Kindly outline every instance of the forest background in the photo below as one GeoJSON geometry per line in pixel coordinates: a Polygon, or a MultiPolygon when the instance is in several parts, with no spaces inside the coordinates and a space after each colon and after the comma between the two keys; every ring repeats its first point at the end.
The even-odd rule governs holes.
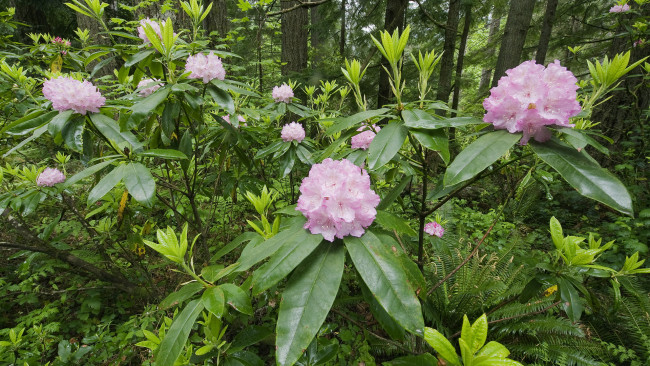
{"type": "Polygon", "coordinates": [[[650,315],[649,278],[650,202],[647,167],[650,162],[649,1],[630,1],[628,11],[609,12],[625,2],[540,0],[314,0],[215,0],[207,2],[168,0],[118,1],[0,0],[0,108],[0,174],[0,247],[4,254],[0,268],[0,363],[20,365],[197,364],[480,365],[489,340],[501,343],[485,364],[506,364],[506,357],[530,365],[647,365],[650,361],[650,315]],[[557,60],[577,77],[583,112],[571,120],[577,128],[556,130],[556,151],[536,143],[489,153],[488,145],[508,140],[483,122],[483,101],[504,75],[526,59],[545,65],[557,60]],[[329,158],[348,159],[368,169],[374,188],[381,198],[375,223],[361,241],[387,263],[369,264],[356,251],[362,244],[336,239],[341,255],[310,238],[293,209],[311,165],[329,158]],[[54,111],[41,92],[43,82],[64,72],[91,81],[112,104],[89,116],[54,111]],[[313,293],[313,300],[330,304],[319,311],[307,298],[301,306],[319,316],[294,322],[285,313],[290,299],[317,260],[341,263],[341,274],[330,297],[313,293]],[[211,50],[222,58],[227,80],[195,85],[183,72],[186,56],[211,50]],[[347,148],[358,127],[377,125],[377,142],[366,151],[347,148]],[[143,43],[137,29],[145,17],[162,21],[160,42],[143,43]],[[53,188],[38,187],[38,177],[49,165],[65,171],[68,181],[53,188]],[[307,139],[292,143],[279,139],[282,126],[294,120],[304,125],[307,139]],[[271,99],[271,90],[285,82],[293,88],[291,104],[271,99]],[[478,146],[488,159],[481,164],[457,159],[478,146]],[[145,76],[162,82],[151,96],[140,98],[145,76]],[[444,236],[429,235],[423,227],[432,220],[444,226],[444,236]],[[387,49],[401,43],[400,35],[409,39],[391,61],[387,49]],[[361,268],[387,278],[372,284],[361,268]],[[384,289],[403,299],[393,303],[379,293],[384,289]],[[565,166],[547,159],[549,155],[569,157],[565,166]],[[134,171],[109,183],[109,177],[133,167],[134,171]],[[457,339],[471,343],[467,352],[457,339]],[[382,38],[384,29],[397,38],[382,38]],[[411,309],[420,315],[399,315],[411,309]],[[311,331],[292,333],[303,326],[311,331]]]}

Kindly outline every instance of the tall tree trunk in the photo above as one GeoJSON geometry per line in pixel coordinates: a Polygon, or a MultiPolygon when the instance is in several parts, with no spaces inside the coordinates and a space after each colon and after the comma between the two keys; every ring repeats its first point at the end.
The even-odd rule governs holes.
{"type": "MultiPolygon", "coordinates": [[[[454,86],[453,98],[452,105],[452,109],[457,110],[459,103],[460,91],[464,58],[465,51],[470,28],[471,24],[471,19],[472,3],[468,2],[465,6],[465,20],[463,30],[459,47],[459,52],[457,61],[456,66],[456,72],[454,86]]],[[[452,117],[455,117],[457,113],[452,111],[452,117]]]]}
{"type": "MultiPolygon", "coordinates": [[[[443,48],[443,52],[440,63],[440,75],[438,85],[436,98],[444,103],[448,103],[451,90],[451,84],[455,51],[455,47],[460,9],[461,0],[449,0],[449,6],[448,17],[445,32],[445,38],[443,48]]],[[[443,110],[438,110],[437,113],[443,115],[447,112],[443,110]]]]}
{"type": "MultiPolygon", "coordinates": [[[[300,7],[294,10],[281,14],[281,27],[282,35],[281,40],[282,44],[281,55],[281,60],[283,64],[281,69],[282,75],[286,76],[294,72],[301,72],[307,67],[308,57],[308,38],[307,34],[308,18],[308,9],[305,7],[300,7]]],[[[289,1],[281,1],[282,9],[288,9],[300,3],[298,1],[293,0],[289,1]]]]}
{"type": "MultiPolygon", "coordinates": [[[[89,29],[89,44],[93,44],[105,46],[111,46],[111,39],[106,35],[100,33],[105,31],[102,27],[99,22],[94,19],[80,13],[75,12],[77,19],[77,24],[80,29],[89,29]]],[[[116,69],[118,65],[116,59],[114,59],[102,67],[94,76],[95,78],[107,75],[112,75],[114,69],[116,69]]],[[[96,61],[92,62],[86,67],[86,71],[91,72],[100,60],[96,61]]],[[[104,57],[116,56],[114,54],[109,54],[104,57]]]]}
{"type": "Polygon", "coordinates": [[[319,30],[319,26],[321,22],[321,16],[320,11],[318,6],[314,6],[309,9],[310,15],[310,47],[312,51],[312,69],[317,69],[317,66],[320,62],[322,54],[320,48],[322,41],[322,36],[319,30]]]}
{"type": "MultiPolygon", "coordinates": [[[[401,32],[403,31],[405,22],[405,10],[409,0],[387,0],[385,15],[384,29],[392,34],[397,29],[401,32]]],[[[377,106],[380,107],[389,103],[392,97],[392,93],[389,81],[389,76],[385,69],[389,69],[389,65],[386,59],[382,58],[382,66],[379,71],[378,93],[377,106]]]]}
{"type": "MultiPolygon", "coordinates": [[[[487,48],[485,52],[485,58],[490,59],[494,56],[496,49],[494,45],[495,39],[500,27],[502,14],[501,9],[502,8],[496,7],[491,11],[491,17],[489,25],[489,31],[488,35],[487,48]]],[[[493,69],[491,68],[486,68],[482,70],[481,77],[479,85],[479,95],[484,95],[488,90],[493,69]]]]}
{"type": "MultiPolygon", "coordinates": [[[[229,23],[227,9],[227,0],[212,0],[212,7],[210,12],[204,21],[206,30],[208,34],[214,31],[218,32],[220,38],[225,38],[229,30],[229,23]]],[[[205,2],[204,6],[207,6],[208,2],[205,2]]]]}
{"type": "Polygon", "coordinates": [[[552,31],[552,28],[558,3],[558,0],[548,0],[542,26],[539,42],[536,53],[535,61],[539,64],[545,64],[545,60],[552,31]]]}
{"type": "Polygon", "coordinates": [[[339,49],[339,53],[343,58],[345,54],[346,34],[346,0],[341,0],[341,29],[340,34],[339,49]]]}
{"type": "Polygon", "coordinates": [[[493,87],[497,85],[499,79],[504,75],[506,70],[517,66],[520,62],[521,55],[525,42],[527,32],[531,22],[535,3],[535,0],[511,0],[510,7],[496,65],[492,83],[493,87]]]}

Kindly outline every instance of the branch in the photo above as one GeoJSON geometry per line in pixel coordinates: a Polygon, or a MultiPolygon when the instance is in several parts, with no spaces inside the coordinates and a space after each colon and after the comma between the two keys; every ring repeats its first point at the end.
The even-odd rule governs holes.
{"type": "Polygon", "coordinates": [[[434,19],[423,6],[420,0],[415,0],[417,3],[419,7],[419,8],[428,19],[436,26],[445,30],[447,29],[447,26],[446,25],[439,22],[434,19]]]}
{"type": "Polygon", "coordinates": [[[267,17],[275,16],[290,12],[298,9],[302,7],[308,7],[306,8],[317,6],[327,2],[331,0],[323,0],[312,2],[305,2],[298,0],[298,4],[292,7],[280,10],[281,11],[271,12],[267,14],[267,17]]]}

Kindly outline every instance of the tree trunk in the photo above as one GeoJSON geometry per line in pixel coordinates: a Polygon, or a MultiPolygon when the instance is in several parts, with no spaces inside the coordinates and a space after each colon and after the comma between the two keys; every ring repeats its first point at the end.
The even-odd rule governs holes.
{"type": "Polygon", "coordinates": [[[339,46],[339,52],[342,57],[344,57],[345,53],[346,35],[346,0],[341,0],[341,28],[339,46]]]}
{"type": "Polygon", "coordinates": [[[552,28],[558,3],[558,0],[548,0],[542,26],[539,42],[536,53],[536,63],[544,65],[550,39],[551,38],[552,28]]]}
{"type": "MultiPolygon", "coordinates": [[[[101,26],[99,22],[94,19],[77,12],[75,12],[77,19],[77,24],[80,29],[89,29],[89,44],[92,44],[106,46],[111,46],[111,41],[109,37],[105,35],[101,35],[100,33],[105,31],[101,26]]],[[[95,73],[94,78],[113,74],[113,70],[119,67],[115,58],[112,61],[105,65],[95,73]]],[[[91,72],[101,59],[93,62],[86,67],[86,71],[91,72]]],[[[102,59],[108,57],[115,56],[115,54],[108,54],[102,58],[102,59]]]]}
{"type": "MultiPolygon", "coordinates": [[[[384,29],[392,34],[397,29],[402,32],[404,28],[405,18],[405,9],[408,3],[408,0],[388,0],[386,7],[384,29]]],[[[392,92],[390,86],[388,73],[384,70],[390,68],[388,61],[384,58],[382,58],[382,66],[379,71],[378,93],[377,106],[380,107],[389,103],[392,97],[392,92]]]]}
{"type": "MultiPolygon", "coordinates": [[[[282,64],[281,71],[283,76],[287,76],[293,73],[302,71],[307,67],[308,57],[308,39],[307,35],[308,17],[308,9],[305,7],[300,7],[296,9],[282,14],[281,17],[281,29],[282,33],[281,40],[282,44],[281,57],[282,64]]],[[[293,0],[289,1],[282,1],[282,10],[287,9],[299,4],[298,1],[293,0]]]]}
{"type": "MultiPolygon", "coordinates": [[[[205,20],[205,26],[208,36],[211,32],[216,31],[221,38],[225,38],[229,30],[229,23],[227,9],[227,0],[212,0],[212,7],[210,12],[205,20]]],[[[205,2],[204,6],[208,6],[208,2],[205,2]]]]}
{"type": "Polygon", "coordinates": [[[496,65],[492,83],[493,87],[497,85],[498,81],[505,73],[505,71],[516,66],[520,63],[520,59],[526,39],[526,35],[531,22],[535,3],[535,0],[511,0],[510,7],[496,65]]]}
{"type": "MultiPolygon", "coordinates": [[[[471,19],[472,3],[470,2],[465,5],[465,20],[463,30],[459,47],[459,52],[456,67],[456,72],[454,86],[453,98],[452,105],[452,109],[457,110],[459,104],[460,90],[462,77],[462,73],[464,58],[465,51],[468,37],[471,24],[471,19]]],[[[455,117],[457,113],[452,111],[452,117],[455,117]]]]}
{"type": "MultiPolygon", "coordinates": [[[[502,14],[500,8],[496,7],[492,10],[491,17],[489,28],[488,39],[487,44],[487,48],[485,52],[485,59],[491,59],[494,55],[496,50],[494,44],[496,35],[498,32],[500,27],[502,14]]],[[[479,85],[479,95],[485,95],[488,90],[493,69],[491,68],[486,68],[482,70],[481,77],[479,85]]]]}
{"type": "MultiPolygon", "coordinates": [[[[448,19],[446,24],[445,37],[443,48],[443,52],[440,63],[440,75],[438,85],[436,98],[444,103],[448,103],[451,90],[451,84],[453,69],[453,61],[455,53],[455,45],[459,20],[460,6],[460,0],[450,0],[449,3],[448,19]]],[[[437,114],[445,115],[446,111],[438,109],[437,114]]]]}
{"type": "Polygon", "coordinates": [[[312,64],[311,62],[312,69],[316,69],[321,60],[321,56],[322,54],[321,50],[322,36],[319,28],[321,21],[321,15],[318,6],[314,6],[309,9],[310,15],[310,48],[312,51],[312,64]]]}

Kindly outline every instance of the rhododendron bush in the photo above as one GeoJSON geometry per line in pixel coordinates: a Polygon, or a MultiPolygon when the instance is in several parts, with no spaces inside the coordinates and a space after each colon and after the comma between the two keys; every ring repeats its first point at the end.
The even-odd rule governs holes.
{"type": "MultiPolygon", "coordinates": [[[[33,242],[10,248],[39,252],[58,260],[131,299],[148,299],[158,305],[158,321],[145,324],[133,337],[143,360],[157,365],[194,364],[261,365],[271,357],[278,365],[323,364],[335,358],[339,346],[335,338],[346,334],[332,319],[373,326],[369,334],[401,349],[418,348],[408,359],[454,365],[483,357],[486,365],[519,364],[504,344],[486,341],[490,309],[498,313],[497,323],[518,321],[497,311],[503,307],[534,303],[533,314],[578,321],[587,311],[584,304],[594,300],[584,286],[585,277],[608,278],[620,298],[619,277],[647,273],[633,254],[620,269],[598,259],[611,245],[593,237],[565,236],[558,219],[542,218],[550,255],[515,286],[501,285],[509,297],[495,304],[473,296],[468,302],[486,301],[473,326],[463,313],[456,314],[459,334],[437,332],[439,312],[454,313],[431,304],[448,302],[459,289],[446,283],[457,271],[465,278],[482,274],[466,271],[465,265],[482,265],[484,244],[510,201],[523,201],[533,180],[546,189],[573,189],[607,211],[634,216],[633,197],[616,175],[601,166],[593,153],[607,153],[589,121],[593,108],[618,86],[617,81],[641,63],[629,63],[629,53],[600,61],[554,61],[543,66],[530,59],[510,69],[475,107],[481,112],[457,110],[448,118],[446,103],[426,97],[437,60],[435,51],[407,57],[410,27],[371,39],[385,60],[395,103],[370,107],[362,79],[367,69],[357,60],[345,60],[340,79],[313,85],[283,78],[275,83],[253,82],[242,75],[249,62],[224,49],[200,26],[212,7],[194,0],[179,5],[193,29],[178,30],[178,16],[105,23],[105,4],[95,0],[73,0],[68,7],[98,23],[110,44],[97,48],[56,38],[47,44],[51,64],[22,70],[20,61],[2,60],[2,78],[21,89],[26,101],[0,129],[0,137],[13,143],[1,152],[12,161],[1,173],[0,210],[10,226],[33,242]],[[495,220],[481,238],[460,230],[460,214],[451,204],[465,200],[475,185],[499,176],[501,199],[486,199],[495,220]],[[71,216],[76,224],[79,249],[61,241],[59,221],[71,216]],[[339,310],[353,301],[365,318],[339,310]],[[460,359],[449,340],[461,335],[460,359]],[[37,156],[23,153],[28,147],[39,151],[37,156]],[[572,66],[589,72],[573,73],[572,66]]],[[[629,11],[617,4],[611,12],[629,11]]]]}

